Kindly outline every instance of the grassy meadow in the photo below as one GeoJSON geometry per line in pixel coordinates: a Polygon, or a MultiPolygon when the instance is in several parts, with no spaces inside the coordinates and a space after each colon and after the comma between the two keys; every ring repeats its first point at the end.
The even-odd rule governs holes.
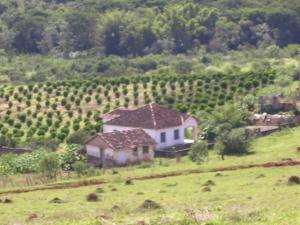
{"type": "Polygon", "coordinates": [[[300,220],[299,212],[300,208],[299,204],[300,190],[298,185],[287,185],[288,176],[299,174],[299,167],[288,167],[286,168],[259,168],[218,173],[207,173],[140,181],[135,181],[130,185],[126,185],[122,182],[113,182],[99,186],[90,186],[72,189],[33,192],[9,195],[13,203],[2,205],[0,209],[0,217],[3,224],[25,224],[55,224],[59,225],[100,224],[168,224],[194,224],[203,220],[212,224],[299,224],[300,220]],[[147,199],[153,200],[162,207],[158,209],[144,209],[139,206],[147,199]],[[102,193],[98,193],[99,201],[95,202],[87,202],[86,197],[89,193],[96,192],[100,186],[102,193]],[[57,197],[64,202],[57,204],[48,202],[57,197]],[[38,218],[28,219],[34,214],[38,218]],[[205,185],[211,179],[211,185],[205,185]]]}
{"type": "Polygon", "coordinates": [[[117,173],[110,170],[97,177],[68,180],[69,182],[87,179],[102,179],[107,182],[101,185],[94,185],[65,189],[37,191],[13,194],[1,194],[2,199],[6,197],[12,200],[12,203],[1,204],[0,211],[0,219],[2,225],[23,224],[29,224],[82,225],[113,224],[197,224],[201,222],[208,224],[300,224],[299,212],[300,208],[299,204],[300,190],[299,185],[288,185],[288,177],[295,175],[299,176],[300,166],[289,167],[257,168],[218,172],[208,172],[209,169],[240,165],[278,161],[289,159],[300,159],[300,154],[295,150],[300,144],[299,136],[300,128],[294,128],[281,131],[272,135],[254,140],[251,147],[252,153],[246,156],[229,156],[222,160],[212,151],[208,161],[200,165],[193,163],[185,156],[179,163],[174,159],[157,160],[151,165],[142,165],[116,169],[117,173]],[[125,185],[127,177],[137,177],[189,169],[202,169],[203,173],[188,174],[177,176],[139,180],[133,180],[131,184],[125,185]],[[162,208],[154,209],[145,209],[140,207],[145,200],[155,201],[162,208]],[[99,199],[95,202],[88,202],[85,197],[91,193],[96,193],[99,199]],[[58,204],[49,202],[55,198],[59,198],[62,202],[58,204]]]}

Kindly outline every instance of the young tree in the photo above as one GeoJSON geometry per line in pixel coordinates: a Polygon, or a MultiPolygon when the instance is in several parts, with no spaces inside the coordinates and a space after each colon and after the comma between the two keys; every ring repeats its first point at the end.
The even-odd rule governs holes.
{"type": "MultiPolygon", "coordinates": [[[[71,134],[67,139],[67,143],[72,144],[82,144],[80,145],[84,144],[84,143],[87,139],[89,137],[89,133],[83,130],[77,130],[77,131],[71,134]]],[[[75,125],[76,127],[76,124],[74,124],[73,127],[73,129],[75,125]]]]}
{"type": "Polygon", "coordinates": [[[249,152],[249,149],[250,139],[247,134],[245,129],[243,128],[236,128],[238,129],[227,130],[227,131],[224,129],[221,135],[218,137],[216,146],[215,147],[218,151],[220,155],[224,158],[224,155],[237,154],[237,155],[241,154],[245,154],[249,152]]]}
{"type": "Polygon", "coordinates": [[[76,173],[79,177],[83,175],[86,175],[88,171],[89,167],[87,163],[82,161],[78,161],[73,164],[73,168],[76,173]]]}
{"type": "Polygon", "coordinates": [[[40,172],[42,172],[47,178],[52,179],[56,179],[58,171],[59,171],[60,167],[59,159],[57,154],[55,153],[48,153],[41,159],[39,164],[40,172]]]}
{"type": "Polygon", "coordinates": [[[200,164],[206,160],[207,160],[208,156],[208,147],[206,142],[202,141],[198,141],[192,145],[191,150],[189,152],[189,156],[191,160],[195,162],[200,164]]]}

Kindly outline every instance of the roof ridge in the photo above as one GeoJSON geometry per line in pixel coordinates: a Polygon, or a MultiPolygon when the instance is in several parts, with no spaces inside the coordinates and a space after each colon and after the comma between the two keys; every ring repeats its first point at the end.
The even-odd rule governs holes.
{"type": "Polygon", "coordinates": [[[153,121],[154,127],[155,129],[157,124],[156,122],[155,115],[153,109],[153,105],[152,104],[154,103],[151,103],[149,104],[150,108],[151,116],[153,121]]]}
{"type": "Polygon", "coordinates": [[[105,133],[101,133],[100,136],[98,133],[98,137],[102,139],[107,145],[113,149],[115,149],[113,145],[107,140],[106,140],[105,136],[104,138],[105,133]]]}

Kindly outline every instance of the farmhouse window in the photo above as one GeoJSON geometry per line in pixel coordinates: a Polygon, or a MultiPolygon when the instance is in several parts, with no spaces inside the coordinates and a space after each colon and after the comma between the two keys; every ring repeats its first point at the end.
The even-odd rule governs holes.
{"type": "Polygon", "coordinates": [[[166,133],[164,132],[163,131],[160,135],[160,137],[161,143],[165,143],[166,141],[166,133]]]}
{"type": "Polygon", "coordinates": [[[133,150],[133,154],[134,156],[138,156],[138,148],[136,146],[133,150]]]}
{"type": "Polygon", "coordinates": [[[179,130],[177,129],[175,130],[174,131],[174,140],[178,140],[179,138],[179,130]]]}
{"type": "Polygon", "coordinates": [[[143,146],[143,154],[148,154],[149,152],[149,146],[143,146]]]}

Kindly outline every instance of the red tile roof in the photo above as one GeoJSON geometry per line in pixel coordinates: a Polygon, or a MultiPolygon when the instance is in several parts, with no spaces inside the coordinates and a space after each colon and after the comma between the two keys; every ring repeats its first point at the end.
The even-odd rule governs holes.
{"type": "Polygon", "coordinates": [[[148,129],[161,129],[170,127],[174,127],[182,125],[184,121],[192,117],[187,114],[178,112],[155,103],[151,103],[136,109],[131,109],[119,108],[111,112],[106,114],[101,117],[106,124],[111,125],[123,126],[130,127],[134,127],[148,129]]]}
{"type": "Polygon", "coordinates": [[[100,133],[96,135],[90,139],[85,143],[88,145],[100,146],[105,146],[109,148],[111,148],[115,150],[125,150],[132,149],[136,147],[145,146],[156,145],[156,144],[155,140],[150,137],[146,132],[141,129],[132,129],[134,130],[121,131],[117,131],[105,133],[100,133]]]}

